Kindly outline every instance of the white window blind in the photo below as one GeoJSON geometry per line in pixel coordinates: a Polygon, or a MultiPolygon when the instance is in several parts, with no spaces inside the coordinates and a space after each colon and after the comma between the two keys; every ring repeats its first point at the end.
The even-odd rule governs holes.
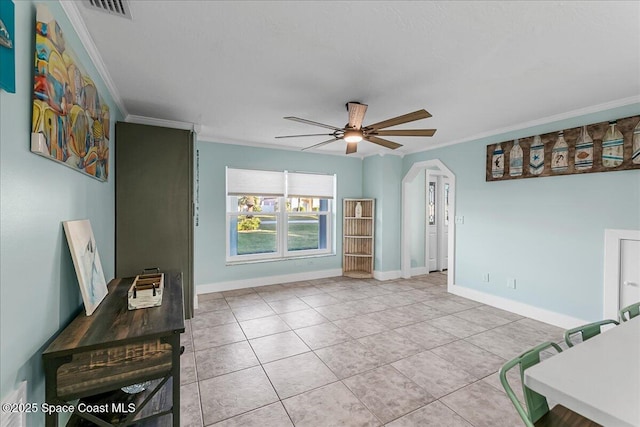
{"type": "Polygon", "coordinates": [[[288,196],[301,197],[315,197],[325,199],[332,199],[334,194],[334,175],[326,175],[302,173],[287,173],[287,190],[288,196]]]}
{"type": "Polygon", "coordinates": [[[325,199],[332,199],[334,195],[335,175],[330,175],[303,173],[292,173],[276,171],[271,171],[240,169],[231,168],[227,167],[226,171],[227,195],[240,195],[255,194],[273,196],[282,196],[286,195],[294,197],[315,197],[325,199]]]}
{"type": "Polygon", "coordinates": [[[252,170],[228,168],[226,171],[227,195],[241,195],[254,194],[273,196],[283,196],[285,193],[285,174],[282,172],[274,171],[252,170]]]}

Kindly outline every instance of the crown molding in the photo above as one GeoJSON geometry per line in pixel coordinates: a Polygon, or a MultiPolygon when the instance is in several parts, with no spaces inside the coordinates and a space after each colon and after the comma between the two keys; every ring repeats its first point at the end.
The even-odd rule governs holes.
{"type": "MultiPolygon", "coordinates": [[[[155,126],[165,127],[177,129],[193,130],[197,135],[197,141],[222,144],[280,150],[300,152],[300,148],[288,146],[282,146],[274,144],[251,142],[226,138],[223,142],[217,135],[207,132],[207,128],[195,123],[179,121],[129,114],[125,119],[126,122],[155,126]]],[[[337,152],[327,152],[309,151],[309,153],[341,156],[345,155],[337,152]]],[[[357,155],[350,157],[364,158],[357,155]]]]}
{"type": "Polygon", "coordinates": [[[79,10],[76,2],[71,0],[58,0],[61,6],[66,14],[81,42],[107,88],[111,96],[121,113],[123,117],[127,116],[128,112],[114,82],[111,77],[82,17],[79,10]]]}
{"type": "Polygon", "coordinates": [[[389,155],[390,156],[394,156],[402,158],[404,158],[404,156],[408,154],[408,153],[396,151],[394,150],[389,150],[391,151],[384,152],[378,151],[380,152],[371,153],[362,156],[363,159],[368,157],[377,156],[375,155],[382,157],[389,155]]]}
{"type": "Polygon", "coordinates": [[[170,128],[177,129],[190,130],[198,133],[200,126],[197,124],[191,122],[187,122],[156,118],[144,116],[136,115],[132,115],[130,114],[125,117],[125,122],[170,128]]]}
{"type": "Polygon", "coordinates": [[[468,142],[512,132],[549,124],[560,121],[600,112],[616,108],[624,107],[630,105],[640,103],[640,95],[634,96],[579,109],[526,122],[481,133],[475,135],[436,145],[423,149],[408,151],[405,155],[413,154],[432,150],[462,143],[468,142]]]}
{"type": "MultiPolygon", "coordinates": [[[[223,141],[219,139],[220,138],[205,132],[197,135],[198,142],[206,142],[231,145],[251,147],[269,149],[302,152],[300,148],[289,146],[282,146],[274,144],[242,141],[241,140],[227,139],[223,141]]],[[[365,156],[360,154],[346,156],[343,152],[339,152],[317,151],[313,150],[303,151],[309,154],[317,154],[334,156],[358,158],[362,160],[365,156]]]]}
{"type": "MultiPolygon", "coordinates": [[[[198,142],[206,142],[224,144],[228,145],[243,146],[268,149],[289,151],[312,154],[317,154],[335,156],[346,157],[344,153],[338,152],[324,152],[307,150],[309,151],[301,151],[301,149],[297,147],[285,146],[281,146],[274,144],[261,143],[232,140],[221,141],[210,135],[204,134],[202,135],[198,134],[198,142]]],[[[351,155],[348,157],[362,158],[362,155],[351,155]]]]}

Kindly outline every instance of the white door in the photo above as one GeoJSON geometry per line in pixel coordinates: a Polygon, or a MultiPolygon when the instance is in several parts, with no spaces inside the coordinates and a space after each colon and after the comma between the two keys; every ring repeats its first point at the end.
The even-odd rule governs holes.
{"type": "Polygon", "coordinates": [[[427,174],[427,208],[426,223],[427,233],[428,272],[439,270],[438,261],[438,223],[439,219],[438,208],[438,178],[439,177],[427,174]]]}
{"type": "Polygon", "coordinates": [[[426,232],[426,247],[428,271],[443,271],[448,269],[448,237],[449,215],[449,181],[445,176],[427,174],[427,181],[426,232]]]}
{"type": "Polygon", "coordinates": [[[640,240],[622,239],[620,242],[620,279],[619,283],[620,307],[621,308],[640,301],[640,240]]]}

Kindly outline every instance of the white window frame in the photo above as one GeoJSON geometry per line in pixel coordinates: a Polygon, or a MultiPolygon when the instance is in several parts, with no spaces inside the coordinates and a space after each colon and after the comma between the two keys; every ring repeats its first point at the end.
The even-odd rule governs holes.
{"type": "MultiPolygon", "coordinates": [[[[312,212],[288,212],[286,208],[287,199],[298,197],[288,195],[286,182],[289,171],[283,171],[285,178],[285,186],[284,195],[276,197],[278,209],[273,212],[255,212],[256,216],[264,215],[275,216],[276,226],[276,252],[236,255],[231,255],[231,226],[233,217],[246,216],[247,212],[237,212],[237,200],[234,195],[230,195],[225,190],[225,206],[226,210],[225,219],[225,246],[226,264],[235,264],[284,260],[320,256],[335,255],[335,239],[336,229],[335,214],[336,185],[337,177],[333,174],[333,194],[332,198],[321,196],[306,196],[310,198],[327,199],[328,203],[327,210],[312,212]],[[321,215],[326,216],[326,247],[321,249],[288,250],[289,216],[321,215]]],[[[247,194],[262,197],[266,195],[257,193],[247,194]]]]}
{"type": "Polygon", "coordinates": [[[325,255],[334,253],[333,249],[334,247],[333,243],[335,231],[333,218],[334,202],[333,204],[334,199],[328,199],[328,208],[326,211],[310,212],[290,212],[286,211],[286,202],[289,197],[284,197],[282,206],[285,208],[280,210],[282,211],[284,217],[282,222],[284,230],[281,234],[283,240],[282,244],[282,248],[284,248],[284,258],[291,258],[320,255],[325,255]],[[326,224],[327,228],[325,249],[289,250],[288,246],[289,224],[289,216],[311,216],[313,215],[321,215],[326,216],[326,224]]]}
{"type": "MultiPolygon", "coordinates": [[[[226,261],[229,263],[237,263],[253,261],[276,259],[282,257],[282,245],[278,237],[280,233],[279,230],[281,222],[280,217],[280,212],[267,213],[264,215],[274,216],[276,221],[276,252],[236,255],[230,255],[231,245],[231,217],[247,216],[247,212],[230,212],[229,208],[231,204],[230,201],[236,197],[230,196],[226,196],[227,201],[226,202],[227,209],[226,216],[226,261]]],[[[255,216],[262,215],[258,211],[255,216]]],[[[237,207],[237,202],[235,206],[237,207]]]]}

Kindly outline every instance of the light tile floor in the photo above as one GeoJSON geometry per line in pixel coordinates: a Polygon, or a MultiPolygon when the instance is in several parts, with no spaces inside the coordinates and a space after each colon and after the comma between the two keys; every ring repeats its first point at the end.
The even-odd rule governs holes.
{"type": "MultiPolygon", "coordinates": [[[[506,360],[544,341],[562,342],[562,329],[446,293],[446,274],[434,273],[427,276],[397,281],[356,280],[341,277],[201,295],[194,319],[188,321],[183,341],[186,350],[182,357],[181,392],[182,426],[258,426],[262,427],[305,426],[437,426],[470,427],[522,426],[522,422],[504,392],[496,372],[506,360]]],[[[519,376],[515,372],[509,377],[515,389],[520,390],[519,376]]]]}

